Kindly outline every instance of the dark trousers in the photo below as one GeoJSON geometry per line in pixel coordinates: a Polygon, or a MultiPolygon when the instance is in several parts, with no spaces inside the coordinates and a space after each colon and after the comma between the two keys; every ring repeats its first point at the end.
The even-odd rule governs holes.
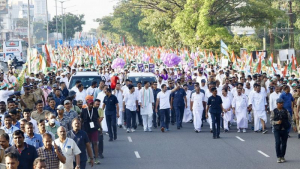
{"type": "Polygon", "coordinates": [[[171,114],[171,122],[172,124],[175,123],[176,117],[175,109],[173,108],[172,107],[171,114]]]}
{"type": "Polygon", "coordinates": [[[286,130],[275,130],[274,128],[275,144],[277,158],[280,158],[285,156],[287,144],[288,136],[288,131],[286,130]]]}
{"type": "Polygon", "coordinates": [[[161,127],[163,127],[167,129],[169,129],[170,117],[170,109],[161,109],[159,110],[160,116],[160,123],[161,127]]]}
{"type": "MultiPolygon", "coordinates": [[[[85,169],[86,167],[87,161],[80,161],[80,169],[85,169]]],[[[76,162],[73,162],[73,168],[75,169],[76,165],[76,162]]]]}
{"type": "Polygon", "coordinates": [[[184,111],[184,106],[173,106],[176,114],[176,118],[177,128],[181,127],[182,126],[182,122],[184,111]]]}
{"type": "Polygon", "coordinates": [[[139,125],[142,125],[143,124],[143,120],[141,115],[140,112],[140,105],[137,107],[139,107],[139,111],[136,111],[138,117],[138,121],[139,125]]]}
{"type": "Polygon", "coordinates": [[[131,111],[128,109],[126,109],[126,123],[127,129],[134,128],[136,127],[136,111],[131,111]]]}
{"type": "MultiPolygon", "coordinates": [[[[153,110],[153,125],[154,127],[157,127],[157,122],[159,122],[160,121],[160,111],[158,111],[158,113],[157,113],[153,110]]],[[[159,110],[159,109],[158,109],[159,110]]]]}
{"type": "Polygon", "coordinates": [[[112,139],[114,135],[114,138],[118,137],[117,136],[117,132],[116,119],[117,119],[116,115],[106,115],[106,120],[108,129],[109,137],[112,139]]]}
{"type": "Polygon", "coordinates": [[[221,113],[211,113],[212,125],[213,133],[213,137],[216,137],[220,135],[220,119],[221,113]],[[216,126],[217,124],[217,128],[216,126]]]}
{"type": "Polygon", "coordinates": [[[98,142],[99,140],[98,147],[98,154],[101,155],[103,154],[104,147],[103,149],[104,146],[104,144],[103,140],[104,140],[102,131],[99,131],[98,134],[98,142]]]}

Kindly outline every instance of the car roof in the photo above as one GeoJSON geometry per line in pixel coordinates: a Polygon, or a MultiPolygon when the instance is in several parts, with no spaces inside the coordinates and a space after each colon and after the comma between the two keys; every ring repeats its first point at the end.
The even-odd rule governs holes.
{"type": "Polygon", "coordinates": [[[135,73],[130,73],[126,76],[129,77],[143,76],[150,77],[156,77],[155,74],[151,73],[137,72],[133,72],[135,73]]]}
{"type": "Polygon", "coordinates": [[[93,72],[87,71],[89,72],[77,72],[72,76],[100,76],[98,72],[93,72]]]}

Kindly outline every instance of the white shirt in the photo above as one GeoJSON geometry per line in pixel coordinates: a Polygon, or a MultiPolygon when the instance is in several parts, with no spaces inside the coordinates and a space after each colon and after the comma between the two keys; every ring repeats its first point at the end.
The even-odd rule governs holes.
{"type": "Polygon", "coordinates": [[[119,103],[119,110],[122,111],[123,105],[122,103],[123,99],[123,95],[121,90],[114,90],[112,93],[116,96],[119,103]]]}
{"type": "Polygon", "coordinates": [[[104,99],[106,95],[104,92],[105,91],[103,91],[99,93],[97,97],[97,99],[99,99],[101,101],[100,106],[100,108],[102,108],[104,99]]]}
{"type": "Polygon", "coordinates": [[[71,88],[71,90],[76,92],[76,94],[79,90],[76,85],[75,86],[71,88]]]}
{"type": "Polygon", "coordinates": [[[87,95],[85,90],[81,90],[83,91],[81,92],[78,90],[76,93],[76,98],[74,99],[78,100],[82,100],[84,105],[85,103],[86,105],[86,101],[85,98],[87,95]]]}
{"type": "Polygon", "coordinates": [[[125,95],[123,101],[125,102],[126,108],[127,109],[129,109],[131,111],[136,111],[136,105],[137,107],[136,102],[137,100],[138,102],[138,97],[136,93],[134,91],[133,93],[129,93],[125,95]]]}
{"type": "Polygon", "coordinates": [[[254,92],[252,92],[249,99],[249,105],[252,104],[252,109],[257,111],[261,111],[265,110],[265,105],[267,105],[265,94],[261,91],[259,92],[261,93],[257,93],[256,91],[254,92]]]}
{"type": "Polygon", "coordinates": [[[14,93],[14,91],[2,90],[0,90],[0,91],[0,101],[4,101],[6,104],[7,106],[7,99],[10,97],[8,96],[14,93]]]}
{"type": "MultiPolygon", "coordinates": [[[[29,119],[32,119],[28,122],[30,122],[34,125],[33,126],[34,133],[38,133],[39,132],[37,124],[37,121],[32,118],[29,119]]],[[[19,122],[21,121],[20,119],[19,122]]]]}
{"type": "Polygon", "coordinates": [[[171,90],[167,90],[166,92],[160,91],[157,95],[157,99],[159,99],[159,109],[166,109],[170,108],[170,100],[169,100],[170,98],[171,90]]]}
{"type": "Polygon", "coordinates": [[[223,94],[220,95],[222,99],[223,104],[222,102],[222,105],[224,109],[228,109],[231,105],[232,101],[232,97],[228,96],[228,93],[226,97],[224,96],[223,95],[223,94]]]}
{"type": "Polygon", "coordinates": [[[61,148],[63,154],[66,158],[66,160],[65,164],[64,164],[60,162],[59,167],[59,169],[73,169],[73,160],[74,156],[80,154],[81,152],[79,148],[73,139],[69,138],[66,138],[65,142],[63,144],[58,138],[54,141],[55,143],[55,144],[61,148]]]}
{"type": "Polygon", "coordinates": [[[191,98],[191,102],[193,102],[193,109],[196,110],[202,109],[204,108],[203,105],[203,101],[206,102],[207,102],[205,96],[202,92],[198,92],[200,93],[198,95],[196,92],[192,94],[191,98]]]}
{"type": "Polygon", "coordinates": [[[87,87],[86,94],[88,95],[92,95],[93,96],[96,88],[92,88],[92,87],[91,85],[88,89],[87,87]]]}
{"type": "Polygon", "coordinates": [[[278,95],[276,92],[274,92],[270,94],[269,103],[269,107],[271,112],[272,111],[276,108],[277,108],[276,100],[280,97],[281,93],[279,91],[278,95]]]}

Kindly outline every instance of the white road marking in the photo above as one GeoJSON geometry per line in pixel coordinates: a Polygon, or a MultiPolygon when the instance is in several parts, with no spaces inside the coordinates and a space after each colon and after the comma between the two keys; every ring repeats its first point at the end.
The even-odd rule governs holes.
{"type": "Polygon", "coordinates": [[[236,138],[243,142],[246,140],[243,139],[238,136],[236,136],[236,138]]]}
{"type": "Polygon", "coordinates": [[[139,151],[134,151],[134,152],[136,156],[136,158],[141,158],[138,152],[139,151]]]}
{"type": "Polygon", "coordinates": [[[128,136],[128,141],[131,142],[132,142],[132,140],[130,136],[128,136]]]}
{"type": "Polygon", "coordinates": [[[258,152],[266,157],[271,157],[260,150],[257,150],[258,152]]]}

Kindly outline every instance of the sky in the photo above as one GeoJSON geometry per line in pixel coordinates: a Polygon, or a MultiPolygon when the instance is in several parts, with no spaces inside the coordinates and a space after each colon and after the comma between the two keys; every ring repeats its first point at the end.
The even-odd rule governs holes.
{"type": "MultiPolygon", "coordinates": [[[[96,28],[98,27],[98,23],[93,21],[94,19],[99,18],[112,14],[114,5],[119,1],[117,0],[57,0],[58,7],[57,11],[58,15],[61,15],[61,5],[60,1],[67,1],[63,3],[63,7],[66,8],[66,12],[69,12],[75,14],[84,14],[86,23],[83,27],[83,31],[87,32],[88,31],[92,28],[96,28]]],[[[55,0],[48,0],[48,10],[52,18],[56,13],[55,0]]],[[[34,2],[34,0],[30,0],[30,2],[34,2]]],[[[22,0],[26,2],[28,1],[26,0],[22,0]]],[[[18,1],[20,0],[16,0],[14,1],[18,1]]]]}

